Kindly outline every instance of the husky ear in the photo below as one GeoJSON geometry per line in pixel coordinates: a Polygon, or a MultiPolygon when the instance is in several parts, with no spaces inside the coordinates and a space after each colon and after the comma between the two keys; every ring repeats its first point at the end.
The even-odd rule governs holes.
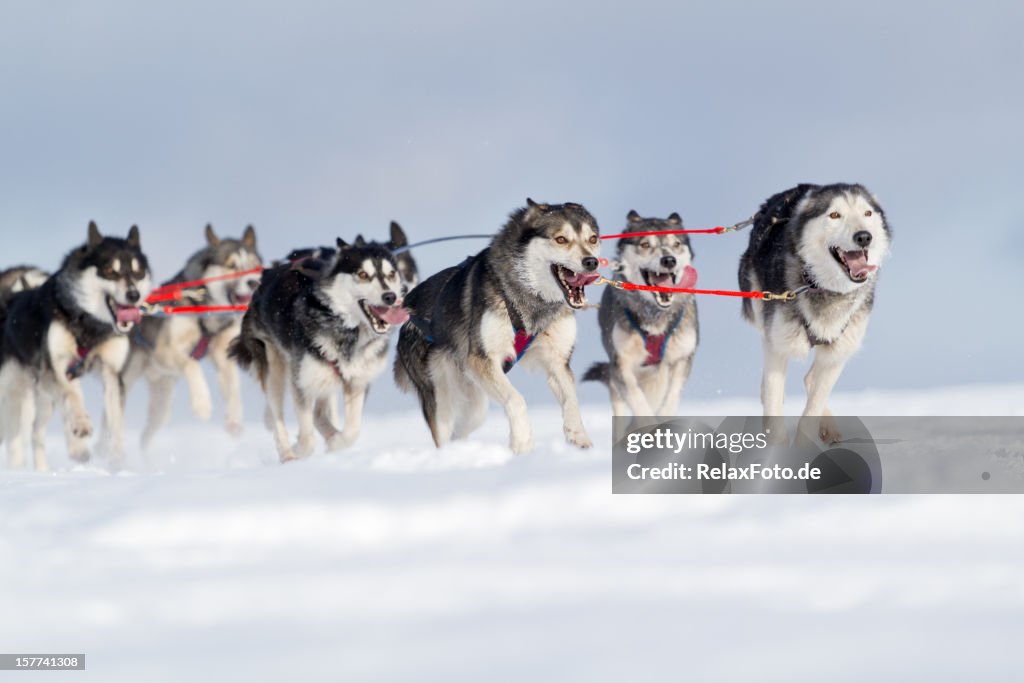
{"type": "Polygon", "coordinates": [[[630,210],[626,217],[629,222],[635,222],[641,219],[640,215],[634,210],[630,210]]]}
{"type": "Polygon", "coordinates": [[[127,241],[129,245],[135,248],[140,248],[140,233],[139,229],[137,225],[132,225],[130,229],[127,237],[127,241]]]}
{"type": "Polygon", "coordinates": [[[526,201],[528,207],[526,216],[529,218],[534,218],[540,213],[547,211],[549,208],[548,204],[534,202],[529,196],[526,201]]]}
{"type": "Polygon", "coordinates": [[[673,212],[667,219],[669,223],[676,225],[682,225],[683,222],[681,217],[677,212],[673,212]]]}
{"type": "Polygon", "coordinates": [[[88,228],[88,247],[92,248],[96,246],[101,242],[103,238],[99,231],[98,227],[94,221],[90,221],[88,228]]]}
{"type": "Polygon", "coordinates": [[[353,244],[356,247],[363,247],[366,245],[366,241],[362,235],[358,233],[353,244]]]}
{"type": "Polygon", "coordinates": [[[396,221],[392,221],[390,225],[390,244],[391,248],[394,248],[406,246],[408,243],[407,237],[400,225],[396,221]]]}
{"type": "Polygon", "coordinates": [[[338,237],[336,240],[336,245],[339,250],[343,250],[349,248],[349,245],[342,238],[338,237]]]}
{"type": "Polygon", "coordinates": [[[213,247],[218,246],[220,242],[219,238],[214,231],[212,224],[208,223],[205,228],[205,236],[208,246],[213,247]]]}
{"type": "Polygon", "coordinates": [[[249,248],[255,248],[256,244],[256,234],[253,226],[251,224],[246,227],[242,237],[242,243],[249,248]]]}

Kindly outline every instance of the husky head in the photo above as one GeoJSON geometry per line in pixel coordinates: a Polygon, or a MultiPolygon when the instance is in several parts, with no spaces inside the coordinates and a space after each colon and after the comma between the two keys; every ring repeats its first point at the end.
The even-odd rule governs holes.
{"type": "Polygon", "coordinates": [[[408,312],[401,306],[408,287],[403,283],[396,257],[386,245],[375,242],[366,242],[360,234],[351,245],[337,238],[337,251],[332,262],[325,265],[323,274],[320,278],[320,288],[324,291],[332,309],[347,320],[368,326],[376,334],[385,334],[395,325],[400,325],[408,319],[408,312]]]}
{"type": "Polygon", "coordinates": [[[43,284],[48,279],[49,274],[36,267],[28,266],[16,266],[0,272],[0,302],[5,301],[18,292],[34,289],[43,284]]]}
{"type": "Polygon", "coordinates": [[[393,220],[390,225],[390,239],[385,245],[388,249],[393,250],[404,248],[400,253],[396,254],[396,260],[402,279],[410,290],[418,284],[418,268],[410,252],[407,248],[409,244],[407,237],[400,225],[393,220]]]}
{"type": "Polygon", "coordinates": [[[117,333],[126,334],[141,321],[140,303],[147,297],[152,287],[148,261],[141,249],[138,226],[132,226],[125,239],[101,235],[95,222],[89,222],[87,243],[70,254],[61,270],[76,305],[93,318],[110,324],[117,333]]]}
{"type": "MultiPolygon", "coordinates": [[[[251,225],[246,228],[241,238],[237,239],[217,237],[212,226],[208,224],[205,229],[206,247],[191,258],[186,269],[186,280],[213,278],[220,276],[235,274],[260,268],[262,264],[262,259],[257,249],[255,229],[251,225]]],[[[206,287],[211,302],[215,305],[249,305],[253,292],[258,286],[260,281],[260,273],[254,273],[245,277],[209,282],[206,287]]]]}
{"type": "Polygon", "coordinates": [[[585,286],[594,282],[600,277],[596,271],[599,266],[597,255],[600,247],[599,230],[596,220],[582,205],[571,203],[557,205],[537,203],[528,198],[526,207],[513,213],[508,224],[495,238],[491,246],[491,258],[497,261],[508,259],[507,267],[513,270],[526,289],[545,301],[555,303],[563,302],[575,310],[586,306],[585,286]]]}
{"type": "MultiPolygon", "coordinates": [[[[648,286],[690,288],[696,284],[697,273],[692,264],[693,254],[687,234],[673,235],[656,235],[620,238],[617,247],[618,270],[627,281],[648,286]]],[[[678,213],[672,213],[667,219],[643,218],[635,211],[630,211],[627,217],[628,224],[625,233],[640,233],[683,229],[683,222],[678,213]]],[[[649,292],[657,306],[666,308],[672,305],[674,294],[663,292],[649,292]]]]}
{"type": "Polygon", "coordinates": [[[891,235],[884,213],[875,198],[862,185],[835,184],[810,189],[800,201],[787,227],[795,242],[797,252],[808,274],[818,287],[840,293],[850,292],[872,280],[889,252],[891,235]]]}

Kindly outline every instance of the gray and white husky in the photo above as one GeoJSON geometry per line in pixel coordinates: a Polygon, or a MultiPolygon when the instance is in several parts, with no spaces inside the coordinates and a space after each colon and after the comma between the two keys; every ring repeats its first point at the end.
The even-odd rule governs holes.
{"type": "MultiPolygon", "coordinates": [[[[208,356],[215,367],[219,386],[225,401],[225,426],[230,433],[238,435],[242,428],[242,402],[238,367],[228,359],[228,346],[240,331],[242,314],[204,317],[191,315],[174,315],[167,317],[147,317],[131,334],[131,353],[123,373],[124,384],[129,389],[139,378],[145,378],[149,388],[149,406],[147,420],[141,436],[143,449],[148,447],[157,431],[166,424],[170,416],[174,386],[183,377],[188,387],[192,412],[198,419],[209,420],[212,414],[212,400],[200,361],[208,356]]],[[[220,238],[209,224],[205,230],[206,246],[191,256],[183,269],[166,284],[233,275],[260,268],[262,264],[253,227],[248,225],[240,239],[220,238]]],[[[185,290],[185,305],[248,305],[261,277],[257,274],[210,282],[200,288],[185,290]]]]}
{"type": "Polygon", "coordinates": [[[366,243],[360,236],[351,246],[338,238],[337,249],[327,261],[312,257],[289,262],[266,270],[242,323],[241,335],[231,344],[229,354],[244,368],[253,369],[267,397],[267,425],[272,431],[281,462],[309,456],[315,447],[315,431],[319,431],[331,452],[351,445],[359,435],[364,401],[371,381],[385,369],[390,331],[409,318],[401,303],[406,290],[394,254],[384,245],[374,242],[366,243]],[[284,421],[284,394],[290,384],[298,423],[298,439],[292,446],[284,421]],[[344,391],[344,426],[339,428],[334,417],[338,386],[344,391]]]}
{"type": "Polygon", "coordinates": [[[139,305],[152,289],[148,262],[141,249],[138,227],[133,226],[126,239],[102,236],[95,223],[89,223],[87,243],[69,253],[58,271],[37,288],[15,293],[0,313],[2,334],[0,346],[0,410],[12,468],[24,465],[27,434],[26,425],[30,425],[36,469],[48,469],[44,440],[46,426],[57,404],[62,410],[69,456],[76,461],[88,460],[92,423],[85,407],[80,378],[86,372],[97,368],[103,384],[104,416],[100,447],[116,467],[123,461],[123,387],[119,376],[129,353],[128,334],[142,321],[139,305]],[[26,420],[25,411],[34,411],[34,420],[26,420]]]}
{"type": "Polygon", "coordinates": [[[16,293],[36,288],[43,284],[50,274],[34,266],[22,265],[6,269],[0,273],[0,306],[4,305],[16,293]]]}
{"type": "Polygon", "coordinates": [[[580,204],[540,205],[528,199],[527,206],[514,212],[487,249],[422,281],[405,299],[412,318],[401,330],[394,371],[397,384],[404,390],[416,392],[436,446],[467,435],[483,423],[489,396],[503,406],[510,422],[510,446],[516,454],[532,450],[533,440],[525,400],[505,375],[518,360],[524,367],[542,369],[562,408],[565,436],[569,442],[584,448],[592,445],[581,420],[573,374],[569,365],[576,338],[575,311],[586,306],[584,287],[598,279],[599,230],[596,220],[580,204]]]}
{"type": "MultiPolygon", "coordinates": [[[[691,370],[699,335],[696,300],[692,294],[626,291],[608,287],[602,295],[599,316],[602,340],[610,362],[595,363],[583,377],[584,381],[596,380],[608,384],[614,415],[661,416],[675,415],[680,395],[691,370]]],[[[622,238],[618,241],[616,271],[622,279],[631,283],[665,287],[692,288],[696,282],[696,271],[692,265],[693,256],[688,236],[682,235],[650,235],[622,238]]],[[[626,233],[641,233],[681,229],[683,224],[679,214],[673,213],[667,219],[643,218],[635,211],[628,213],[626,233]]]]}
{"type": "Polygon", "coordinates": [[[839,440],[828,406],[828,398],[847,360],[862,344],[873,304],[878,270],[890,251],[891,233],[883,211],[875,197],[861,185],[837,184],[823,186],[804,184],[769,197],[756,214],[748,248],[740,260],[739,281],[741,290],[781,292],[809,287],[792,302],[743,300],[743,315],[763,334],[764,366],[761,395],[765,416],[782,416],[787,360],[815,351],[813,363],[805,378],[807,400],[803,413],[804,417],[821,416],[818,434],[827,443],[839,440]]]}

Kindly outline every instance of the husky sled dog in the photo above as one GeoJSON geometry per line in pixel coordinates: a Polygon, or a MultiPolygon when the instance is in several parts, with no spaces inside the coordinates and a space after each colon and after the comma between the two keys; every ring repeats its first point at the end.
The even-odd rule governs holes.
{"type": "Polygon", "coordinates": [[[540,205],[528,199],[528,206],[515,211],[487,249],[424,280],[405,300],[412,319],[401,329],[394,371],[397,384],[405,391],[415,390],[436,446],[467,435],[480,425],[486,414],[488,396],[501,403],[511,424],[510,448],[518,454],[533,449],[533,440],[524,399],[505,375],[519,359],[526,366],[545,370],[552,391],[561,404],[566,440],[583,448],[591,445],[580,416],[573,375],[569,367],[576,336],[575,311],[586,306],[584,287],[597,279],[599,236],[597,221],[579,204],[540,205]]]}
{"type": "MultiPolygon", "coordinates": [[[[399,272],[405,285],[410,289],[416,286],[419,280],[417,265],[411,254],[407,237],[401,226],[393,220],[390,225],[390,240],[383,245],[394,253],[399,272]]],[[[313,259],[321,261],[329,261],[336,256],[337,251],[336,247],[322,246],[324,247],[298,249],[291,252],[287,258],[288,261],[296,261],[304,259],[313,259]]]]}
{"type": "Polygon", "coordinates": [[[401,305],[405,290],[394,254],[384,245],[358,238],[351,246],[339,238],[333,255],[328,261],[312,257],[279,265],[265,271],[250,307],[244,317],[240,336],[231,345],[229,353],[243,368],[253,368],[267,396],[267,420],[282,462],[311,455],[315,445],[314,429],[320,432],[331,452],[351,445],[360,433],[363,406],[370,382],[385,369],[390,331],[409,317],[401,305]],[[291,446],[283,418],[285,385],[291,385],[298,422],[297,444],[291,446]],[[340,430],[333,417],[337,386],[343,387],[345,422],[340,430]]]}
{"type": "MultiPolygon", "coordinates": [[[[228,345],[239,333],[242,314],[204,317],[187,315],[145,318],[131,335],[131,353],[123,374],[125,386],[129,388],[140,378],[145,378],[149,388],[149,406],[146,424],[142,433],[142,448],[148,448],[155,434],[170,418],[174,385],[183,376],[188,387],[193,415],[204,420],[210,419],[213,410],[210,391],[199,362],[208,356],[216,369],[219,386],[226,402],[225,423],[228,432],[238,435],[242,428],[242,402],[238,367],[228,359],[228,345]]],[[[248,225],[240,239],[220,238],[209,224],[205,230],[206,246],[192,255],[182,270],[164,285],[235,274],[259,268],[262,264],[253,227],[248,225]]],[[[248,305],[259,282],[259,274],[211,282],[200,288],[183,291],[188,305],[248,305]]]]}
{"type": "Polygon", "coordinates": [[[781,292],[807,286],[808,290],[790,302],[743,301],[743,315],[763,334],[764,370],[761,393],[764,416],[782,416],[787,358],[805,356],[814,349],[814,361],[804,381],[808,394],[803,416],[821,416],[819,436],[829,444],[839,439],[827,405],[828,398],[848,358],[858,349],[863,341],[873,303],[877,273],[890,248],[891,233],[883,211],[875,198],[862,185],[836,184],[823,186],[804,184],[769,197],[756,215],[748,247],[739,264],[739,282],[741,290],[781,292]]]}
{"type": "Polygon", "coordinates": [[[35,408],[31,437],[37,469],[48,469],[44,446],[45,429],[56,403],[61,404],[69,455],[73,460],[84,461],[89,457],[88,439],[93,427],[84,404],[80,376],[97,367],[103,384],[104,416],[100,447],[116,467],[123,459],[123,391],[120,374],[129,352],[128,335],[142,319],[139,304],[151,290],[151,278],[147,260],[141,249],[138,227],[133,226],[126,239],[102,236],[94,222],[89,224],[87,243],[69,253],[58,271],[37,288],[14,294],[3,313],[0,358],[0,397],[11,467],[20,467],[24,463],[25,427],[24,410],[35,408]]]}
{"type": "MultiPolygon", "coordinates": [[[[599,313],[602,340],[610,362],[594,364],[583,377],[584,381],[595,380],[608,384],[614,415],[661,416],[675,415],[681,392],[690,372],[698,341],[697,305],[693,295],[656,292],[631,292],[609,287],[603,293],[599,313]]],[[[693,254],[687,235],[632,236],[618,240],[616,270],[625,281],[655,286],[693,288],[697,275],[692,265],[693,254]]],[[[639,233],[681,229],[683,222],[679,215],[673,212],[667,219],[643,218],[635,211],[628,213],[626,233],[639,233]]]]}
{"type": "Polygon", "coordinates": [[[37,288],[45,282],[49,274],[34,266],[16,266],[0,272],[0,306],[4,306],[13,295],[19,292],[37,288]]]}

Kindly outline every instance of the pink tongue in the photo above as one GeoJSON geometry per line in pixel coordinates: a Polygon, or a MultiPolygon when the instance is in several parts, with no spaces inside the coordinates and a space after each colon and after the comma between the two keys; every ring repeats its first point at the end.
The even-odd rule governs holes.
{"type": "Polygon", "coordinates": [[[597,273],[575,273],[572,275],[565,278],[565,282],[571,286],[576,287],[584,287],[596,281],[601,276],[597,273]]]}
{"type": "Polygon", "coordinates": [[[408,320],[409,314],[407,310],[400,306],[388,307],[384,307],[372,306],[371,309],[376,316],[388,323],[394,325],[398,325],[403,323],[408,320]]]}
{"type": "Polygon", "coordinates": [[[868,264],[866,251],[848,251],[844,252],[843,256],[849,269],[850,274],[858,278],[876,270],[878,266],[868,264]]]}
{"type": "Polygon", "coordinates": [[[698,274],[695,268],[691,266],[686,266],[679,281],[676,286],[682,288],[692,288],[696,285],[698,278],[698,274]]]}
{"type": "Polygon", "coordinates": [[[124,322],[141,323],[141,310],[134,306],[125,306],[116,304],[116,318],[117,322],[124,322]]]}
{"type": "Polygon", "coordinates": [[[252,298],[252,294],[235,294],[234,298],[237,304],[242,305],[248,305],[252,298]]]}

